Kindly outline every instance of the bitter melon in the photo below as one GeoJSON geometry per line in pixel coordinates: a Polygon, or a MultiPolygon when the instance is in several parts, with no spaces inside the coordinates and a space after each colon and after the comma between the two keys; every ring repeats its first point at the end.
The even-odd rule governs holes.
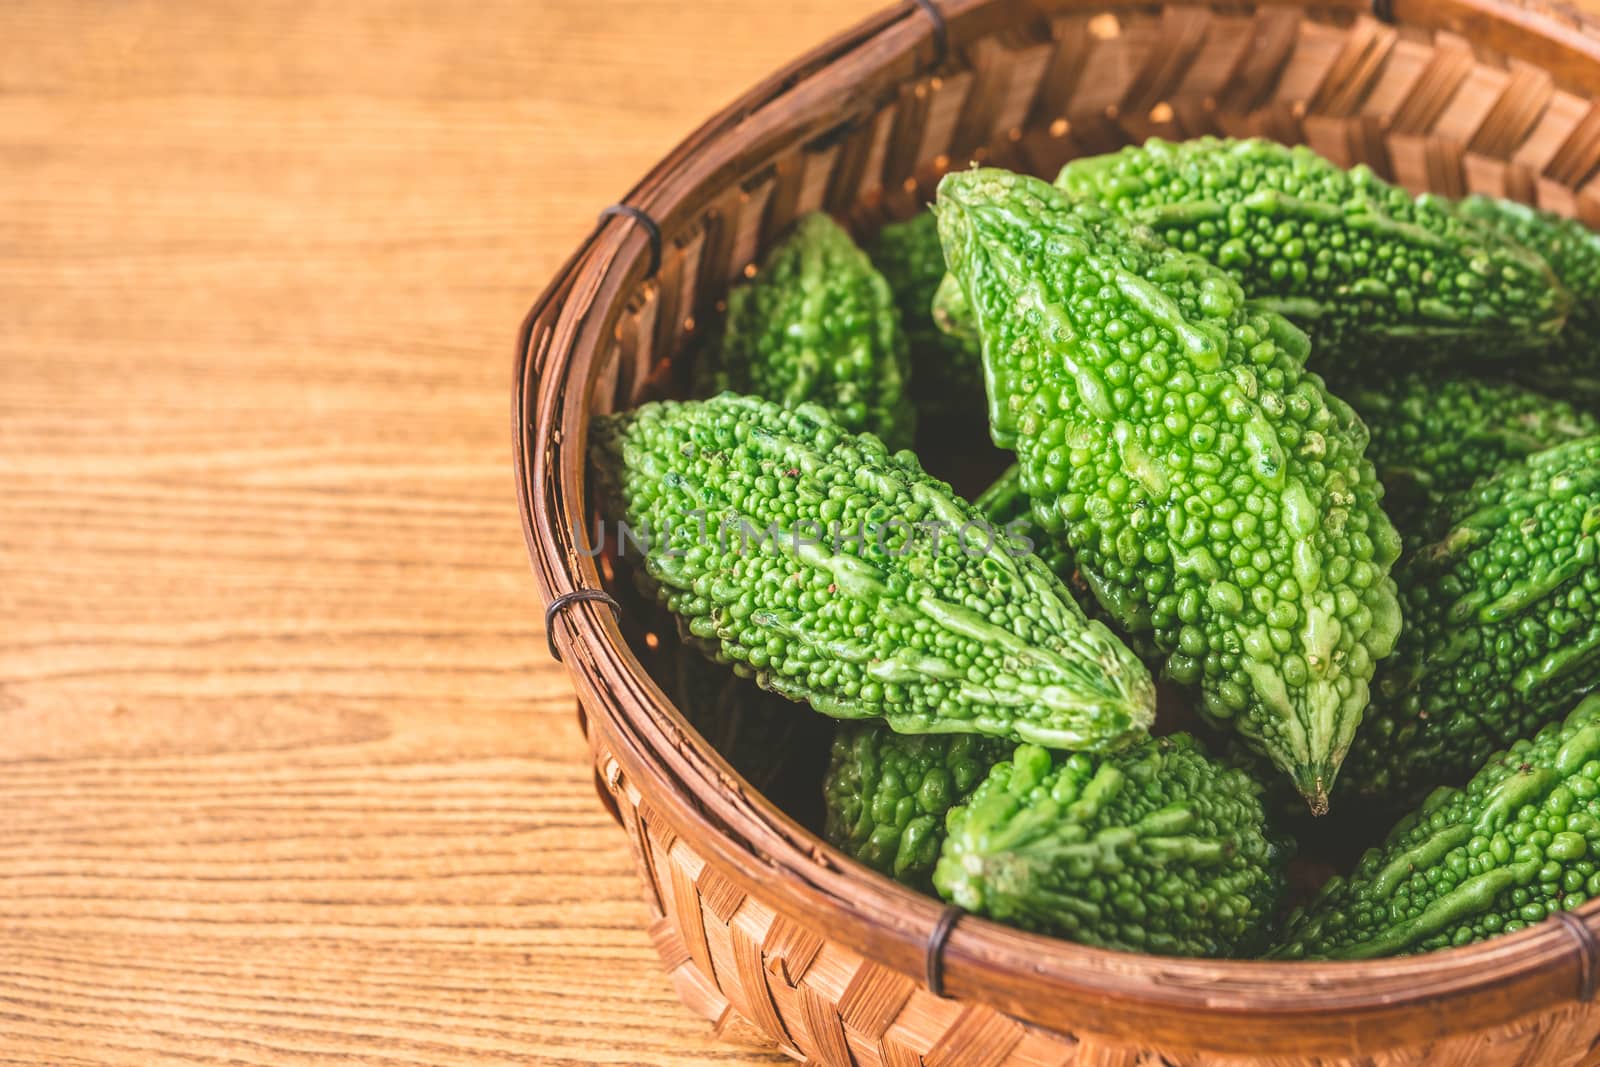
{"type": "Polygon", "coordinates": [[[1438,784],[1458,783],[1491,752],[1540,728],[1600,681],[1600,437],[1591,437],[1540,452],[1452,499],[1440,539],[1412,550],[1396,572],[1406,624],[1393,657],[1381,665],[1373,690],[1373,703],[1349,757],[1342,786],[1354,794],[1401,803],[1438,784]]]}
{"type": "Polygon", "coordinates": [[[911,447],[917,415],[908,391],[909,367],[908,345],[889,285],[847,233],[824,213],[802,216],[790,233],[767,254],[755,278],[731,290],[721,331],[701,350],[695,367],[697,391],[706,396],[727,390],[753,394],[792,406],[808,401],[823,405],[847,430],[877,433],[891,449],[911,447]]]}
{"type": "Polygon", "coordinates": [[[993,169],[950,173],[941,183],[937,208],[946,254],[982,337],[992,437],[1018,453],[1025,493],[1036,501],[1034,513],[1063,531],[1081,572],[1122,631],[1151,634],[1174,681],[1200,688],[1203,710],[1269,755],[1320,814],[1366,705],[1374,664],[1391,651],[1401,620],[1389,569],[1401,550],[1398,536],[1379,505],[1381,490],[1365,451],[1366,431],[1354,413],[1302,367],[1306,337],[1278,315],[1250,308],[1233,279],[1203,260],[1168,248],[1125,219],[1098,211],[1042,181],[993,169]]]}
{"type": "Polygon", "coordinates": [[[896,733],[879,723],[844,723],[835,737],[829,769],[824,783],[826,839],[856,859],[907,884],[931,892],[931,875],[944,838],[946,817],[953,807],[963,801],[997,762],[1009,758],[1017,744],[973,735],[906,735],[896,733]]]}
{"type": "Polygon", "coordinates": [[[1176,248],[1197,254],[1229,272],[1255,303],[1286,315],[1312,334],[1319,358],[1345,360],[1389,351],[1387,346],[1355,343],[1375,338],[1411,342],[1461,341],[1454,351],[1490,357],[1545,345],[1562,329],[1571,298],[1539,257],[1460,218],[1447,200],[1431,195],[1415,196],[1386,182],[1362,164],[1345,170],[1303,146],[1290,147],[1259,139],[1239,141],[1204,137],[1178,143],[1154,139],[1115,153],[1070,161],[1056,179],[1062,188],[1149,227],[1176,248]]]}
{"type": "Polygon", "coordinates": [[[646,537],[636,576],[676,616],[698,647],[773,691],[840,719],[882,718],[901,733],[970,732],[1029,740],[1059,748],[1115,748],[1143,737],[1153,716],[1153,682],[1138,660],[1106,627],[1088,620],[1044,563],[993,529],[944,483],[926,474],[910,452],[891,453],[875,435],[850,433],[815,404],[792,409],[752,397],[724,394],[710,400],[654,403],[592,421],[591,452],[600,512],[646,537]]]}
{"type": "Polygon", "coordinates": [[[1267,833],[1257,786],[1244,774],[1209,759],[1188,735],[1171,735],[1101,758],[1083,753],[1053,759],[1042,747],[1022,745],[1010,761],[997,764],[964,805],[952,811],[933,881],[941,895],[963,909],[1024,928],[1102,947],[1167,955],[1226,956],[1251,952],[1263,939],[1283,888],[1286,850],[1267,833]]]}
{"type": "Polygon", "coordinates": [[[1566,327],[1553,344],[1538,355],[1520,363],[1516,369],[1527,381],[1564,397],[1573,397],[1591,408],[1600,410],[1600,236],[1578,221],[1499,198],[1473,196],[1459,204],[1459,211],[1467,218],[1525,246],[1545,259],[1573,298],[1566,327]]]}
{"type": "Polygon", "coordinates": [[[1444,500],[1533,452],[1600,432],[1600,420],[1570,405],[1513,382],[1450,374],[1413,371],[1390,376],[1359,375],[1338,379],[1335,387],[1362,417],[1372,435],[1368,451],[1386,488],[1385,508],[1408,543],[1427,534],[1426,521],[1444,500]]]}
{"type": "Polygon", "coordinates": [[[1463,789],[1441,788],[1395,829],[1381,847],[1367,851],[1348,878],[1332,878],[1306,908],[1291,917],[1284,940],[1272,953],[1281,958],[1361,959],[1421,952],[1468,944],[1521,929],[1600,894],[1600,699],[1590,697],[1567,718],[1493,756],[1463,789]]]}

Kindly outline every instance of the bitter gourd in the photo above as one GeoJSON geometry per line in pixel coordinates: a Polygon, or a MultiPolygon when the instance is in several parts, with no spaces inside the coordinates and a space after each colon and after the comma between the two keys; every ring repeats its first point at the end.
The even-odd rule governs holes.
{"type": "Polygon", "coordinates": [[[1542,727],[1600,681],[1600,436],[1542,451],[1453,498],[1440,540],[1411,550],[1396,572],[1406,623],[1393,657],[1381,666],[1373,688],[1373,703],[1348,760],[1342,787],[1360,795],[1403,802],[1436,785],[1458,783],[1491,752],[1542,727]]]}
{"type": "Polygon", "coordinates": [[[1147,664],[1159,665],[1164,658],[1154,646],[1146,633],[1121,630],[1119,621],[1103,607],[1084,572],[1079,569],[1059,525],[1041,520],[1034,515],[1034,501],[1023,491],[1021,468],[1013,463],[974,501],[974,505],[996,529],[1002,529],[1028,541],[1033,550],[1060,579],[1087,617],[1104,623],[1147,664]]]}
{"type": "Polygon", "coordinates": [[[991,435],[1018,454],[1026,494],[1047,504],[1033,511],[1063,532],[1088,583],[1124,632],[1149,633],[1166,657],[1167,676],[1200,689],[1203,710],[1269,755],[1320,814],[1363,712],[1375,663],[1390,652],[1401,621],[1389,569],[1400,551],[1399,538],[1379,505],[1381,490],[1364,451],[1367,432],[1353,412],[1302,367],[1305,336],[1277,315],[1248,308],[1236,282],[1203,260],[1170,249],[1124,219],[1097,211],[1044,182],[995,170],[971,170],[943,178],[937,209],[949,263],[971,306],[983,343],[991,435]]]}
{"type": "Polygon", "coordinates": [[[700,648],[771,690],[838,718],[883,718],[902,733],[971,732],[1026,739],[1055,747],[1112,748],[1140,738],[1153,718],[1153,682],[1138,660],[1104,626],[1087,620],[1046,564],[996,532],[946,484],[924,473],[911,452],[890,453],[874,434],[851,434],[815,404],[792,409],[756,398],[725,393],[711,400],[655,403],[592,421],[592,456],[600,512],[649,535],[637,577],[675,616],[700,648]]]}
{"type": "Polygon", "coordinates": [[[1176,248],[1198,254],[1229,272],[1256,303],[1286,315],[1313,335],[1317,356],[1345,359],[1388,348],[1353,343],[1362,340],[1473,342],[1458,349],[1486,356],[1543,346],[1561,330],[1571,298],[1539,257],[1458,217],[1447,200],[1427,194],[1416,197],[1380,179],[1364,164],[1345,170],[1303,146],[1289,147],[1259,139],[1237,141],[1205,137],[1178,143],[1154,139],[1115,153],[1070,161],[1056,179],[1062,188],[1148,226],[1176,248]]]}
{"type": "Polygon", "coordinates": [[[1348,878],[1332,878],[1307,907],[1290,918],[1284,940],[1272,953],[1281,958],[1360,959],[1414,953],[1467,944],[1524,928],[1600,894],[1600,698],[1589,698],[1567,718],[1493,756],[1463,789],[1443,787],[1396,827],[1382,846],[1366,852],[1348,878]]]}
{"type": "Polygon", "coordinates": [[[828,841],[872,868],[922,890],[932,892],[931,876],[944,836],[948,811],[964,800],[997,762],[1011,757],[1016,743],[972,735],[901,735],[876,722],[842,724],[833,744],[829,769],[824,782],[825,834],[828,841]]]}
{"type": "Polygon", "coordinates": [[[891,449],[911,447],[917,418],[908,389],[909,359],[907,342],[889,285],[847,233],[824,213],[802,216],[790,233],[767,254],[756,277],[730,291],[725,321],[697,358],[696,390],[704,396],[727,390],[753,394],[791,406],[810,401],[824,406],[847,430],[877,433],[891,449]]]}
{"type": "Polygon", "coordinates": [[[1244,774],[1209,759],[1189,735],[1171,735],[1101,758],[1082,753],[1054,759],[1039,746],[1021,745],[1010,761],[996,765],[963,806],[953,810],[933,880],[941,895],[963,909],[1024,928],[1102,947],[1167,955],[1226,956],[1250,952],[1262,941],[1282,890],[1286,850],[1267,833],[1257,786],[1244,774]]]}
{"type": "Polygon", "coordinates": [[[1467,218],[1492,229],[1532,250],[1546,260],[1573,298],[1567,325],[1552,346],[1518,368],[1530,381],[1565,396],[1580,397],[1585,404],[1600,407],[1600,236],[1579,222],[1504,199],[1474,196],[1460,203],[1459,210],[1467,218]]]}
{"type": "Polygon", "coordinates": [[[935,217],[924,210],[911,219],[885,225],[868,248],[869,256],[892,290],[909,343],[911,364],[910,391],[922,425],[947,426],[948,420],[967,422],[982,418],[982,407],[974,402],[983,384],[978,348],[949,335],[935,325],[932,314],[933,295],[947,273],[935,217]]]}
{"type": "Polygon", "coordinates": [[[1070,550],[1061,538],[1052,536],[1039,536],[1039,523],[1033,518],[1031,498],[1022,490],[1022,471],[1013,463],[986,489],[972,503],[991,525],[1028,539],[1035,553],[1064,581],[1076,570],[1070,550]]]}
{"type": "Polygon", "coordinates": [[[1368,451],[1386,488],[1385,508],[1408,543],[1427,534],[1426,521],[1446,498],[1532,453],[1568,441],[1600,433],[1600,420],[1566,403],[1510,381],[1415,371],[1389,376],[1361,375],[1335,381],[1335,389],[1362,417],[1371,435],[1368,451]]]}

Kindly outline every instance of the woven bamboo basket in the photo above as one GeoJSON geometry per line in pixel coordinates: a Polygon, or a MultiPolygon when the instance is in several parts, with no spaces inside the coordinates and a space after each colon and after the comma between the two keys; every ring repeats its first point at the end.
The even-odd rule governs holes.
{"type": "Polygon", "coordinates": [[[674,376],[674,360],[732,283],[797,215],[822,208],[867,227],[914,211],[946,169],[980,160],[1049,176],[1067,159],[1155,136],[1260,135],[1311,146],[1340,163],[1364,162],[1411,189],[1503,194],[1600,223],[1600,24],[1557,4],[1487,0],[1104,4],[1070,0],[920,0],[883,11],[761,84],[692,135],[605,216],[528,314],[517,356],[513,411],[516,472],[526,534],[555,652],[571,672],[593,758],[597,791],[631,842],[653,920],[648,931],[681,998],[725,1037],[821,1065],[1424,1065],[1600,1064],[1600,905],[1485,944],[1408,959],[1342,964],[1191,961],[1114,953],[1036,937],[952,912],[847,860],[750,787],[693,731],[644,668],[640,624],[589,592],[611,588],[607,566],[578,550],[574,532],[584,527],[584,436],[590,415],[630,406],[674,376]]]}

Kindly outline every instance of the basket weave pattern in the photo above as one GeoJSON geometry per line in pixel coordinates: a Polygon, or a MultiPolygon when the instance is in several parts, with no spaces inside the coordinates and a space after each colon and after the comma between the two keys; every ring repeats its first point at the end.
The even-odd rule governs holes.
{"type": "MultiPolygon", "coordinates": [[[[1095,5],[1069,0],[944,0],[939,20],[914,3],[882,13],[760,87],[694,136],[628,197],[660,224],[660,247],[636,220],[608,217],[529,315],[519,359],[515,423],[525,524],[545,599],[603,582],[566,534],[582,516],[582,438],[588,415],[630,406],[682,374],[673,359],[761,251],[800,214],[825,209],[869,227],[916,210],[945,170],[976,160],[1052,176],[1065,160],[1153,137],[1262,136],[1311,146],[1340,164],[1363,163],[1413,190],[1506,195],[1600,224],[1600,26],[1561,4],[1491,0],[1400,0],[1370,9],[1355,2],[1095,5]]],[[[1554,924],[1433,960],[1298,966],[1159,961],[1047,943],[964,919],[948,950],[952,999],[928,990],[919,953],[939,906],[856,868],[772,809],[695,737],[628,655],[603,604],[575,603],[552,623],[578,688],[600,793],[631,841],[652,914],[650,934],[681,997],[727,1040],[780,1049],[809,1064],[850,1065],[1423,1065],[1600,1064],[1600,1010],[1580,998],[1599,964],[1594,937],[1554,924]],[[1282,999],[1256,1013],[1251,1000],[1281,986],[1282,999]]],[[[1600,928],[1600,912],[1584,908],[1582,932],[1600,928]]]]}

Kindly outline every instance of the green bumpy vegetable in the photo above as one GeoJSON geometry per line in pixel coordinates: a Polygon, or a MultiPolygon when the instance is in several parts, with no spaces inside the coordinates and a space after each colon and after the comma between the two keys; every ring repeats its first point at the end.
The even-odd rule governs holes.
{"type": "Polygon", "coordinates": [[[1153,717],[1154,685],[1139,661],[1103,625],[1088,621],[1046,564],[995,532],[945,484],[924,473],[910,452],[891,453],[875,435],[849,433],[815,404],[795,408],[725,393],[706,401],[654,403],[591,423],[592,455],[600,512],[646,534],[648,549],[635,573],[645,591],[659,599],[702,650],[773,691],[840,719],[880,718],[905,733],[971,732],[1030,740],[1053,747],[1115,748],[1143,737],[1153,717]]]}
{"type": "Polygon", "coordinates": [[[1396,573],[1406,624],[1393,657],[1380,668],[1367,718],[1348,759],[1342,787],[1358,795],[1406,803],[1435,785],[1457,783],[1493,751],[1542,727],[1600,681],[1600,436],[1542,451],[1452,499],[1441,539],[1411,551],[1396,573]]]}
{"type": "Polygon", "coordinates": [[[1034,513],[1035,503],[1022,489],[1022,469],[1013,463],[974,501],[974,505],[994,528],[1027,540],[1033,550],[1060,579],[1087,617],[1104,623],[1115,633],[1146,663],[1159,666],[1164,658],[1145,633],[1131,633],[1119,630],[1120,622],[1098,602],[1093,589],[1077,565],[1070,548],[1057,524],[1053,530],[1048,518],[1042,521],[1034,513]]]}
{"type": "Polygon", "coordinates": [[[940,422],[951,419],[969,422],[981,415],[981,406],[974,401],[982,387],[982,370],[977,346],[957,340],[937,327],[932,316],[933,294],[947,273],[936,220],[930,211],[923,211],[909,220],[885,225],[868,249],[871,260],[890,285],[910,346],[911,368],[910,391],[921,420],[940,422]]]}
{"type": "Polygon", "coordinates": [[[1081,604],[1084,599],[1070,579],[1077,570],[1070,549],[1060,537],[1039,535],[1039,525],[1033,516],[1032,501],[1022,487],[1023,476],[1020,467],[1013,463],[972,503],[992,526],[1012,532],[1029,540],[1035,552],[1069,587],[1081,604]]]}
{"type": "Polygon", "coordinates": [[[953,807],[963,801],[996,763],[1012,756],[1016,743],[971,735],[903,735],[874,722],[843,724],[833,742],[829,769],[824,783],[826,840],[861,862],[910,886],[932,892],[931,876],[945,835],[946,816],[953,807]]]}
{"type": "Polygon", "coordinates": [[[1288,773],[1313,810],[1321,813],[1365,708],[1375,663],[1391,651],[1401,620],[1389,569],[1400,551],[1399,538],[1379,505],[1381,489],[1363,452],[1367,433],[1354,413],[1302,367],[1305,336],[1279,316],[1251,309],[1230,277],[1198,258],[1173,251],[1127,221],[1097,211],[1043,182],[991,169],[949,174],[941,183],[938,210],[947,255],[983,338],[991,432],[997,444],[1015,449],[1035,514],[1063,532],[1095,596],[1126,633],[1151,635],[1173,680],[1199,687],[1207,717],[1238,732],[1288,773]]]}
{"type": "Polygon", "coordinates": [[[730,292],[720,336],[704,347],[696,366],[697,392],[707,396],[727,390],[758,395],[792,407],[804,402],[819,403],[850,431],[877,433],[891,449],[911,447],[917,416],[908,392],[909,360],[907,343],[888,283],[843,229],[824,213],[801,217],[789,235],[769,252],[755,278],[730,292]]]}
{"type": "Polygon", "coordinates": [[[1024,928],[1106,948],[1170,955],[1227,956],[1249,953],[1262,943],[1283,888],[1286,851],[1266,833],[1258,786],[1243,773],[1210,760],[1188,735],[1171,735],[1102,758],[1080,753],[1055,760],[1038,746],[1019,746],[1012,760],[996,765],[965,805],[953,811],[933,880],[941,895],[963,909],[1024,928]]]}
{"type": "Polygon", "coordinates": [[[1427,520],[1447,498],[1537,451],[1600,432],[1600,419],[1516,383],[1425,372],[1408,372],[1389,377],[1362,376],[1352,384],[1336,383],[1339,394],[1359,412],[1372,435],[1367,453],[1386,487],[1385,508],[1408,543],[1427,534],[1427,520]]]}
{"type": "Polygon", "coordinates": [[[1380,179],[1365,165],[1345,170],[1303,146],[1289,147],[1259,139],[1239,141],[1205,137],[1174,144],[1156,138],[1112,154],[1071,161],[1056,180],[1063,189],[1150,227],[1176,248],[1197,254],[1228,271],[1256,303],[1286,315],[1313,335],[1317,354],[1350,357],[1386,349],[1352,344],[1363,339],[1473,342],[1472,351],[1486,356],[1544,345],[1561,330],[1571,299],[1540,258],[1457,217],[1448,201],[1428,194],[1416,197],[1380,179]]]}
{"type": "Polygon", "coordinates": [[[1590,698],[1565,719],[1493,756],[1463,789],[1442,788],[1394,829],[1382,846],[1366,852],[1348,878],[1332,878],[1309,905],[1290,918],[1284,940],[1272,953],[1279,958],[1362,959],[1422,952],[1468,944],[1521,929],[1600,894],[1600,698],[1590,698]]]}
{"type": "Polygon", "coordinates": [[[1532,382],[1563,396],[1580,396],[1586,405],[1600,405],[1600,236],[1580,222],[1503,199],[1475,196],[1458,204],[1461,215],[1525,246],[1544,258],[1573,297],[1570,316],[1556,343],[1520,371],[1532,382]]]}

